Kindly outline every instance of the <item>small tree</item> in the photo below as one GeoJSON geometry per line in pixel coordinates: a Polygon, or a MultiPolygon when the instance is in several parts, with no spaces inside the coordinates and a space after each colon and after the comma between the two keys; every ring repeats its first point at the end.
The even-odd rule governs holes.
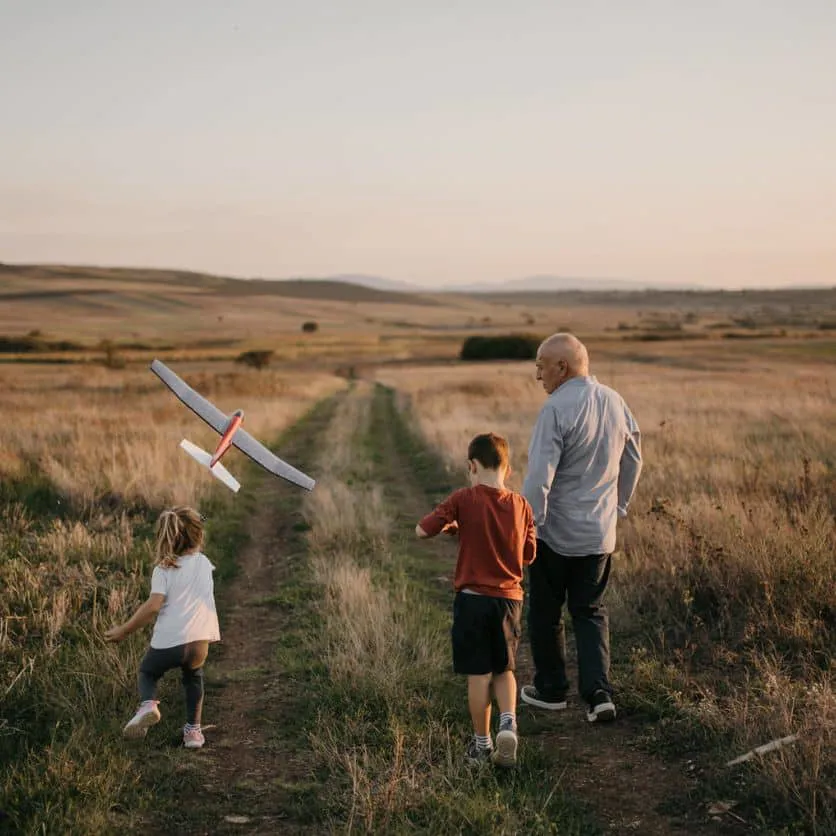
{"type": "Polygon", "coordinates": [[[319,327],[317,321],[307,321],[302,324],[302,331],[306,333],[313,333],[317,331],[319,327]]]}
{"type": "Polygon", "coordinates": [[[241,353],[236,359],[236,363],[240,363],[259,370],[259,371],[268,366],[272,359],[274,352],[273,350],[252,350],[241,353]]]}

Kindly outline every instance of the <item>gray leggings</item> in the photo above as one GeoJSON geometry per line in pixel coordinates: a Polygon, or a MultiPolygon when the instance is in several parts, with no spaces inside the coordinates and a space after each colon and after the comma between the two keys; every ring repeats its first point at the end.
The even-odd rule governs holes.
{"type": "Polygon", "coordinates": [[[169,670],[180,667],[181,671],[186,703],[187,723],[195,725],[200,724],[203,699],[203,666],[208,654],[208,641],[198,641],[163,649],[149,648],[141,663],[138,678],[139,695],[143,701],[156,699],[156,688],[158,680],[169,670]]]}

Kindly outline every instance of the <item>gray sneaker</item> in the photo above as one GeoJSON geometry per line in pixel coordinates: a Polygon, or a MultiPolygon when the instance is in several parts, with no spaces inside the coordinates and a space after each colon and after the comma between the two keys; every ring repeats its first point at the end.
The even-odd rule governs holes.
{"type": "Polygon", "coordinates": [[[471,738],[467,748],[465,757],[469,764],[480,765],[490,762],[493,752],[493,747],[487,748],[479,746],[474,738],[471,738]]]}
{"type": "Polygon", "coordinates": [[[492,755],[492,762],[496,765],[505,768],[513,768],[517,762],[517,756],[518,740],[516,732],[516,724],[512,721],[506,721],[501,723],[496,738],[496,747],[492,755]]]}

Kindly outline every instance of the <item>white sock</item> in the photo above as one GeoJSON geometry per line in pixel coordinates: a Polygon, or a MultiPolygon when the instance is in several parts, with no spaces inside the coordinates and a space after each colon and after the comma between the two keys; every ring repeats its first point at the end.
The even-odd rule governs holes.
{"type": "Polygon", "coordinates": [[[192,724],[186,723],[184,729],[185,732],[197,731],[201,731],[201,724],[192,724]]]}
{"type": "Polygon", "coordinates": [[[478,747],[484,749],[492,749],[492,743],[490,735],[485,736],[481,736],[477,734],[474,734],[474,738],[476,741],[478,747]]]}
{"type": "Polygon", "coordinates": [[[502,712],[500,715],[500,726],[507,723],[510,723],[512,729],[516,730],[516,721],[515,714],[511,712],[502,712]]]}

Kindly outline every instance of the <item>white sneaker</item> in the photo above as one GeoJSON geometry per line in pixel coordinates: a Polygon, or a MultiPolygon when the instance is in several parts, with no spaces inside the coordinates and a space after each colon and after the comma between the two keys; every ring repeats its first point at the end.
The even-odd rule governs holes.
{"type": "Polygon", "coordinates": [[[161,715],[157,707],[157,701],[150,700],[142,703],[134,716],[126,725],[123,730],[123,736],[129,738],[137,738],[144,737],[147,733],[148,728],[160,721],[161,715]]]}
{"type": "Polygon", "coordinates": [[[192,749],[202,748],[205,743],[204,735],[200,729],[194,729],[186,730],[184,727],[183,736],[183,743],[185,748],[192,749]]]}
{"type": "Polygon", "coordinates": [[[493,762],[497,765],[506,768],[511,768],[515,766],[517,762],[517,755],[518,739],[514,730],[510,728],[506,728],[501,730],[497,733],[496,740],[496,746],[492,758],[493,762]]]}

